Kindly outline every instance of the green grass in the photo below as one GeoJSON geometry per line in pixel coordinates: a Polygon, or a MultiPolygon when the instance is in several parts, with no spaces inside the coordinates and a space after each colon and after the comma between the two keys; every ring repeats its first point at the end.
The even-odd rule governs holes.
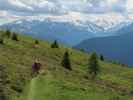
{"type": "Polygon", "coordinates": [[[101,72],[97,79],[98,80],[93,81],[88,79],[83,78],[87,73],[88,68],[87,63],[88,65],[89,54],[86,54],[82,52],[68,48],[63,47],[65,46],[60,46],[60,48],[54,49],[50,48],[50,43],[45,41],[40,41],[38,48],[34,48],[34,41],[36,40],[26,36],[19,36],[20,41],[17,42],[10,39],[5,39],[5,43],[4,45],[0,45],[0,64],[6,65],[9,73],[8,72],[10,82],[8,85],[8,89],[7,93],[10,97],[10,100],[118,100],[114,98],[120,97],[119,98],[119,100],[133,100],[133,94],[131,94],[131,91],[133,91],[133,70],[132,68],[128,68],[125,66],[118,65],[107,62],[103,62],[99,61],[100,63],[101,68],[101,72]],[[72,71],[68,71],[65,69],[60,65],[63,55],[67,48],[67,50],[69,50],[73,69],[72,71]],[[31,78],[31,67],[34,62],[36,58],[39,59],[42,65],[41,72],[41,74],[34,78],[31,78]],[[11,87],[15,87],[24,90],[20,93],[13,88],[11,87]]]}

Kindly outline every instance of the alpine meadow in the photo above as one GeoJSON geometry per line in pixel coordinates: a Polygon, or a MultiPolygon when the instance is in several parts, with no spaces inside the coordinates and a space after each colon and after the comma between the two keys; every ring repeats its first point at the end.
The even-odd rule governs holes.
{"type": "Polygon", "coordinates": [[[63,0],[0,0],[0,100],[133,100],[133,34],[133,0],[63,0]]]}

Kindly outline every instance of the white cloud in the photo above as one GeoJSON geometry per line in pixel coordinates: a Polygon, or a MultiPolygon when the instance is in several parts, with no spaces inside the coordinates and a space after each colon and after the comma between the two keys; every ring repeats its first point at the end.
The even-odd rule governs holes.
{"type": "Polygon", "coordinates": [[[12,5],[16,6],[17,7],[26,8],[32,10],[32,7],[29,6],[24,3],[23,3],[19,0],[8,0],[8,2],[12,5]]]}
{"type": "Polygon", "coordinates": [[[74,1],[70,0],[1,0],[0,3],[0,9],[4,9],[17,10],[23,12],[21,11],[27,12],[32,11],[30,12],[47,13],[62,13],[66,11],[74,11],[91,13],[96,12],[106,12],[115,10],[113,8],[114,6],[112,5],[117,5],[119,6],[121,4],[120,1],[126,1],[124,0],[72,0],[74,1]]]}
{"type": "Polygon", "coordinates": [[[118,0],[108,0],[106,1],[110,4],[113,4],[118,2],[118,0]]]}
{"type": "Polygon", "coordinates": [[[0,11],[3,11],[7,13],[7,15],[2,13],[0,16],[2,16],[6,18],[7,16],[13,18],[17,16],[17,18],[20,17],[32,16],[45,15],[49,14],[54,15],[65,15],[66,13],[75,12],[80,13],[91,14],[100,13],[100,14],[112,12],[121,13],[125,13],[125,11],[130,12],[132,12],[133,10],[133,5],[132,7],[133,1],[133,0],[0,0],[0,11]]]}
{"type": "Polygon", "coordinates": [[[128,13],[133,13],[133,0],[128,0],[126,4],[126,8],[128,13]]]}

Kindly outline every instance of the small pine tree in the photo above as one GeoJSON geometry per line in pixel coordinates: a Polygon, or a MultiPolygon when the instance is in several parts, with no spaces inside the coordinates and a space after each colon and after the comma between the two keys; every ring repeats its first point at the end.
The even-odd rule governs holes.
{"type": "Polygon", "coordinates": [[[11,31],[10,30],[6,30],[5,35],[7,38],[10,38],[11,34],[11,31]]]}
{"type": "Polygon", "coordinates": [[[99,67],[98,57],[96,53],[92,53],[91,57],[90,55],[89,64],[89,72],[92,76],[93,79],[95,79],[100,70],[99,67]]]}
{"type": "Polygon", "coordinates": [[[104,56],[102,55],[100,55],[100,60],[103,61],[104,61],[104,56]]]}
{"type": "Polygon", "coordinates": [[[4,44],[4,32],[2,31],[0,35],[0,44],[4,44]]]}
{"type": "Polygon", "coordinates": [[[39,43],[39,41],[37,40],[35,40],[35,44],[38,45],[39,43]]]}
{"type": "Polygon", "coordinates": [[[59,46],[57,40],[55,40],[53,44],[52,43],[51,48],[59,48],[59,46]]]}
{"type": "Polygon", "coordinates": [[[85,50],[84,49],[80,49],[81,52],[85,52],[85,50]]]}
{"type": "Polygon", "coordinates": [[[64,54],[64,56],[62,62],[62,66],[67,69],[70,70],[72,70],[71,65],[71,64],[68,51],[67,50],[64,54]]]}
{"type": "Polygon", "coordinates": [[[15,33],[13,33],[12,36],[12,40],[19,41],[18,39],[18,35],[15,33]]]}
{"type": "Polygon", "coordinates": [[[4,39],[2,37],[0,40],[0,44],[4,44],[4,39]]]}

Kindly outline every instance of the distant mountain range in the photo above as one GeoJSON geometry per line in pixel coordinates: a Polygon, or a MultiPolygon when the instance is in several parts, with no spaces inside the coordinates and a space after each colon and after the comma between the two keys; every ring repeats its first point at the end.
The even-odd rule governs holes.
{"type": "Polygon", "coordinates": [[[64,43],[71,46],[76,45],[82,41],[88,39],[92,39],[90,38],[109,36],[121,34],[118,31],[122,28],[131,24],[131,21],[128,20],[119,15],[116,16],[118,17],[114,17],[114,14],[104,15],[84,15],[84,16],[76,14],[71,13],[63,16],[58,16],[52,17],[48,16],[28,18],[26,19],[21,19],[14,22],[2,25],[0,28],[8,29],[29,35],[43,39],[52,40],[57,40],[62,43],[64,43]]]}
{"type": "Polygon", "coordinates": [[[121,29],[122,30],[117,31],[118,33],[122,33],[122,35],[106,37],[99,38],[89,39],[83,41],[79,44],[74,47],[75,48],[79,49],[83,49],[87,52],[91,52],[95,51],[100,54],[102,54],[108,59],[112,60],[116,61],[115,60],[120,62],[124,64],[129,64],[127,65],[133,66],[133,24],[132,24],[128,26],[121,29]]]}
{"type": "Polygon", "coordinates": [[[86,28],[82,27],[82,28],[78,26],[74,26],[73,24],[65,22],[52,22],[48,20],[42,21],[34,20],[32,21],[22,20],[21,23],[17,22],[8,24],[1,26],[1,28],[12,29],[10,30],[16,31],[36,37],[43,39],[52,40],[57,40],[64,43],[70,44],[74,45],[73,44],[77,43],[77,41],[81,41],[85,39],[87,39],[86,36],[91,38],[95,36],[94,35],[93,33],[88,31],[86,28]]]}
{"type": "Polygon", "coordinates": [[[38,16],[22,19],[6,24],[0,26],[1,29],[11,29],[12,31],[16,31],[21,33],[42,39],[51,40],[49,41],[57,40],[61,43],[80,49],[83,49],[88,52],[96,51],[100,54],[102,54],[109,59],[119,60],[121,62],[126,64],[133,65],[132,59],[133,59],[132,53],[133,51],[133,45],[132,47],[133,39],[133,20],[130,18],[126,18],[120,15],[110,14],[94,15],[96,14],[90,15],[82,15],[75,13],[71,13],[63,16],[38,16]]]}

